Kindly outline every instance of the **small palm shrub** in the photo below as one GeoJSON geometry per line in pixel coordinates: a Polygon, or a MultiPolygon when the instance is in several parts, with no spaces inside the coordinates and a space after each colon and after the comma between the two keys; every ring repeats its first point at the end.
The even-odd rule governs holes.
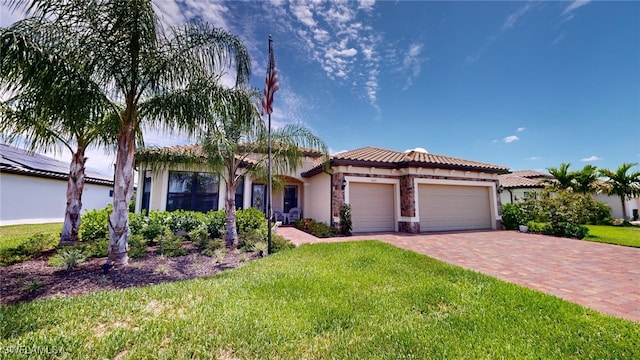
{"type": "Polygon", "coordinates": [[[64,268],[67,272],[72,270],[82,263],[86,261],[87,255],[83,249],[76,247],[66,247],[58,250],[58,252],[50,258],[48,263],[52,266],[64,268]]]}
{"type": "Polygon", "coordinates": [[[301,220],[293,222],[293,226],[316,237],[321,238],[325,238],[335,236],[339,231],[335,228],[328,225],[322,222],[318,222],[310,218],[306,218],[301,220]]]}
{"type": "Polygon", "coordinates": [[[238,237],[238,248],[244,251],[253,251],[254,245],[259,242],[264,242],[268,241],[268,230],[265,225],[265,228],[255,229],[250,229],[239,232],[238,237]]]}

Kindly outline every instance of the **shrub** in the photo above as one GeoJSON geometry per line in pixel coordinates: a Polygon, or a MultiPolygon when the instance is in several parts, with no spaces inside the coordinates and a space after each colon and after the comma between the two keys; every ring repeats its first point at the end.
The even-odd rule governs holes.
{"type": "Polygon", "coordinates": [[[205,216],[202,212],[180,210],[176,210],[169,213],[165,220],[165,224],[171,231],[175,233],[181,231],[188,233],[201,225],[204,221],[205,216]]]}
{"type": "Polygon", "coordinates": [[[200,242],[205,241],[209,239],[209,235],[208,230],[204,224],[201,224],[200,226],[194,229],[188,233],[189,238],[197,247],[200,242]]]}
{"type": "Polygon", "coordinates": [[[352,228],[351,207],[349,204],[343,204],[340,208],[339,212],[340,220],[340,233],[343,235],[351,235],[352,228]]]}
{"type": "MultiPolygon", "coordinates": [[[[254,244],[253,247],[252,251],[260,253],[261,256],[267,253],[268,251],[268,244],[267,242],[259,241],[254,244]]],[[[272,235],[272,243],[273,241],[273,233],[272,235]]]]}
{"type": "Polygon", "coordinates": [[[208,238],[202,242],[198,245],[201,250],[203,255],[211,257],[215,255],[219,250],[224,249],[224,242],[221,238],[211,239],[208,238]]]}
{"type": "Polygon", "coordinates": [[[159,254],[170,257],[174,257],[186,255],[188,252],[188,250],[182,246],[183,238],[170,232],[171,231],[166,231],[162,237],[161,236],[160,246],[157,251],[159,254]]]}
{"type": "Polygon", "coordinates": [[[517,204],[511,204],[507,203],[502,205],[502,223],[505,229],[510,230],[517,230],[520,223],[522,216],[521,210],[517,204]]]}
{"type": "Polygon", "coordinates": [[[129,250],[128,254],[130,258],[141,258],[147,256],[147,243],[144,238],[140,235],[130,235],[128,244],[129,246],[129,250]]]}
{"type": "Polygon", "coordinates": [[[157,238],[165,232],[166,228],[159,223],[154,221],[150,221],[141,231],[140,233],[145,240],[149,243],[157,242],[157,238]]]}
{"type": "Polygon", "coordinates": [[[63,267],[66,271],[70,271],[75,268],[80,264],[86,261],[87,256],[85,252],[80,248],[76,247],[66,247],[58,250],[56,254],[50,258],[48,263],[53,266],[58,267],[63,267]]]}
{"type": "Polygon", "coordinates": [[[527,225],[529,233],[530,232],[547,234],[551,232],[552,232],[550,223],[529,221],[526,225],[527,225]]]}
{"type": "Polygon", "coordinates": [[[204,224],[208,230],[210,238],[218,238],[223,236],[225,232],[226,216],[224,210],[220,210],[216,211],[210,211],[204,215],[204,224]]]}
{"type": "Polygon", "coordinates": [[[338,230],[322,222],[318,222],[314,220],[309,218],[305,218],[298,221],[294,222],[294,226],[299,229],[306,232],[311,234],[319,238],[325,238],[335,236],[338,232],[338,230]]]}
{"type": "Polygon", "coordinates": [[[295,248],[295,245],[280,235],[274,234],[272,234],[272,253],[276,253],[280,251],[291,249],[295,248]]]}
{"type": "Polygon", "coordinates": [[[89,211],[82,215],[79,231],[79,236],[82,241],[96,241],[109,236],[108,221],[109,216],[112,211],[112,206],[110,203],[106,208],[89,211]]]}
{"type": "Polygon", "coordinates": [[[245,251],[253,251],[254,245],[259,242],[263,242],[268,241],[268,230],[266,226],[262,229],[254,229],[246,230],[239,232],[238,237],[238,248],[239,248],[245,251]]]}
{"type": "Polygon", "coordinates": [[[89,246],[88,251],[88,256],[97,258],[104,257],[108,256],[109,240],[108,238],[103,238],[96,241],[89,246]]]}
{"type": "MultiPolygon", "coordinates": [[[[213,252],[213,256],[215,256],[216,262],[217,263],[221,263],[224,259],[225,256],[227,252],[226,249],[222,248],[220,249],[218,249],[213,252]]],[[[206,256],[210,256],[212,255],[208,255],[206,256]]]]}
{"type": "Polygon", "coordinates": [[[132,213],[130,212],[128,216],[129,222],[129,226],[131,235],[136,235],[141,233],[142,229],[146,227],[149,222],[149,218],[142,213],[132,213]]]}
{"type": "Polygon", "coordinates": [[[246,208],[248,209],[240,210],[236,211],[236,221],[237,229],[238,233],[259,229],[263,227],[266,228],[267,226],[267,221],[264,214],[260,210],[253,208],[246,208]]]}

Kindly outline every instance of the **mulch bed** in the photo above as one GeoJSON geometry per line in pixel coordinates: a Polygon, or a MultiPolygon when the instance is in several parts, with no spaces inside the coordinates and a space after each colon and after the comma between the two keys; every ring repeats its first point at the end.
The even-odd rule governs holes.
{"type": "Polygon", "coordinates": [[[36,259],[30,260],[4,267],[0,267],[0,304],[6,305],[59,296],[75,296],[99,291],[121,289],[133,287],[141,287],[166,282],[197,278],[212,275],[224,270],[236,268],[246,262],[259,258],[258,253],[240,253],[232,251],[228,252],[222,262],[216,264],[216,258],[205,256],[199,253],[197,248],[190,247],[188,255],[176,257],[167,257],[156,254],[153,248],[149,248],[147,257],[135,259],[129,259],[129,265],[122,267],[114,267],[104,274],[102,267],[107,258],[92,258],[70,271],[48,265],[47,260],[53,253],[46,254],[36,259]]]}

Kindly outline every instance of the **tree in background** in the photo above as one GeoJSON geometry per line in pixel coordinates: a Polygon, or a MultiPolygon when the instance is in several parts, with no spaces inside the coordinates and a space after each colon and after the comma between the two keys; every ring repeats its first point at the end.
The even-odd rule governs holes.
{"type": "MultiPolygon", "coordinates": [[[[194,23],[168,28],[165,32],[159,21],[151,0],[118,1],[114,0],[75,1],[42,0],[10,2],[11,6],[25,8],[35,26],[41,28],[42,42],[57,41],[83,45],[73,47],[72,62],[66,64],[70,73],[84,73],[89,80],[87,87],[107,98],[115,114],[105,126],[116,139],[116,155],[113,209],[109,219],[110,244],[108,262],[125,265],[128,261],[128,210],[134,183],[134,149],[143,142],[141,129],[146,126],[172,132],[182,131],[189,137],[207,127],[213,113],[224,112],[233,97],[228,89],[219,84],[220,75],[232,67],[237,86],[244,84],[250,75],[250,61],[246,48],[236,36],[204,23],[194,23]]],[[[20,49],[25,60],[20,71],[27,73],[37,73],[55,79],[60,68],[52,67],[45,57],[38,57],[38,50],[30,43],[20,49]]],[[[18,49],[16,37],[3,37],[5,49],[18,49]]],[[[64,92],[69,82],[52,82],[50,86],[60,86],[64,92]]]]}
{"type": "Polygon", "coordinates": [[[600,169],[599,174],[607,179],[604,186],[606,192],[610,195],[615,195],[620,198],[623,212],[623,217],[625,220],[629,219],[626,209],[625,200],[635,196],[640,196],[640,172],[628,172],[638,163],[623,163],[615,172],[608,169],[600,169]]]}
{"type": "Polygon", "coordinates": [[[598,190],[598,170],[596,166],[592,165],[585,165],[583,169],[579,171],[573,172],[574,180],[574,190],[580,192],[585,195],[591,193],[593,193],[598,190]]]}
{"type": "Polygon", "coordinates": [[[574,183],[575,174],[569,171],[570,163],[562,163],[559,168],[552,167],[547,169],[550,174],[554,176],[554,179],[549,180],[545,181],[553,187],[557,189],[562,190],[573,189],[574,183]]]}
{"type": "Polygon", "coordinates": [[[1,116],[0,131],[3,140],[12,143],[25,143],[30,151],[57,151],[65,147],[72,155],[67,184],[64,224],[60,236],[60,244],[64,245],[77,243],[80,226],[86,162],[85,152],[88,147],[111,145],[115,143],[109,128],[104,127],[119,111],[92,83],[90,76],[94,70],[87,66],[79,67],[75,65],[82,59],[76,58],[75,48],[83,46],[63,28],[54,33],[49,30],[50,22],[27,19],[14,23],[10,28],[0,28],[0,81],[9,97],[0,103],[1,116]]]}

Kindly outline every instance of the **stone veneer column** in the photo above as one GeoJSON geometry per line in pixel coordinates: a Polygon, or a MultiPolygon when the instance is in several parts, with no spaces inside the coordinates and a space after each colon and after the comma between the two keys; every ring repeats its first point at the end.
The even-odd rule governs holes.
{"type": "MultiPolygon", "coordinates": [[[[400,178],[401,216],[406,217],[415,217],[416,213],[416,205],[414,180],[415,176],[411,175],[405,175],[400,178]]],[[[399,221],[398,224],[398,228],[399,232],[415,233],[419,233],[419,222],[399,221]]]]}
{"type": "MultiPolygon", "coordinates": [[[[334,218],[339,217],[340,208],[345,202],[345,190],[342,189],[342,184],[344,177],[344,173],[334,173],[332,177],[333,181],[332,186],[332,223],[334,218]]],[[[334,224],[332,225],[336,226],[339,224],[334,224]]]]}

